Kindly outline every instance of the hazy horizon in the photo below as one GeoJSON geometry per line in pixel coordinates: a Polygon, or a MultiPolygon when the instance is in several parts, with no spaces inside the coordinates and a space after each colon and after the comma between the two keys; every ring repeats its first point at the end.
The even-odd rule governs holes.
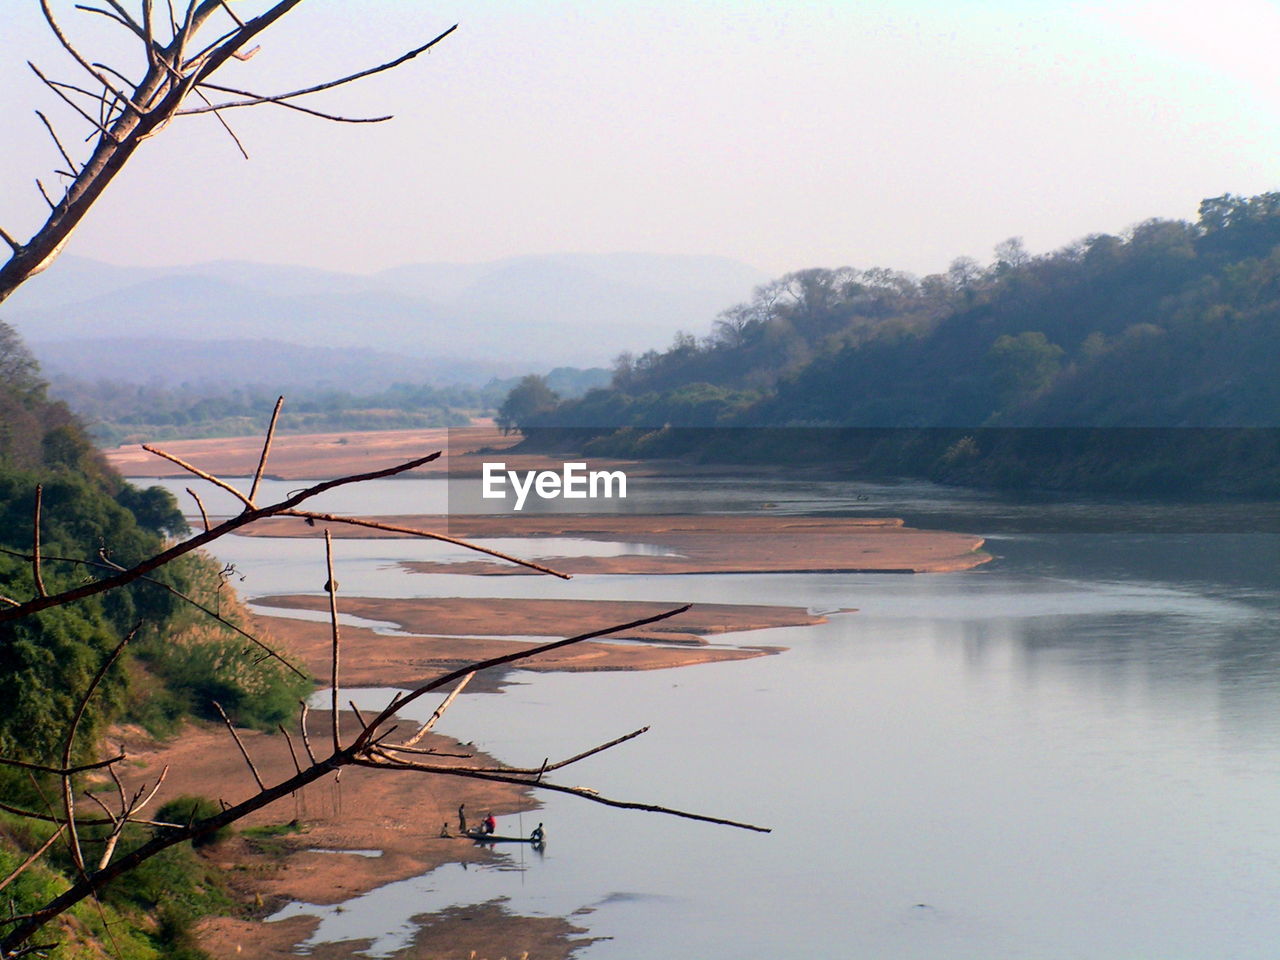
{"type": "MultiPolygon", "coordinates": [[[[68,252],[114,264],[167,266],[234,259],[364,273],[420,262],[478,263],[514,256],[628,251],[727,257],[773,275],[813,266],[884,266],[924,274],[941,271],[958,255],[988,261],[995,243],[1020,235],[1032,253],[1046,252],[1094,232],[1118,232],[1149,217],[1192,218],[1204,196],[1272,190],[1280,144],[1280,78],[1270,65],[1280,10],[1262,0],[1166,3],[1004,2],[881,2],[585,4],[512,0],[426,6],[315,0],[300,6],[263,37],[263,50],[224,79],[273,93],[386,60],[458,22],[460,29],[431,52],[386,74],[304,102],[348,114],[395,113],[385,125],[336,125],[265,106],[226,114],[253,158],[245,163],[226,134],[209,117],[180,120],[140,151],[69,243],[68,252]]],[[[23,240],[44,216],[33,177],[52,183],[58,156],[31,110],[43,109],[74,144],[74,119],[27,69],[26,59],[67,80],[79,70],[56,46],[33,1],[8,4],[0,76],[10,93],[0,105],[8,137],[0,146],[0,224],[23,240]]],[[[112,60],[108,23],[56,4],[69,32],[94,54],[112,60]]]]}

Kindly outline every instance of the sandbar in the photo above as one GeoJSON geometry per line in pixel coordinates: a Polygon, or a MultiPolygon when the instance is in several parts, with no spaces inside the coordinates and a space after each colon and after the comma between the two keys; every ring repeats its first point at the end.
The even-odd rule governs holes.
{"type": "MultiPolygon", "coordinates": [[[[800,573],[940,573],[972,569],[992,559],[982,548],[985,540],[977,535],[910,528],[896,518],[804,517],[777,515],[688,515],[672,516],[633,514],[575,515],[436,515],[368,517],[376,522],[443,533],[466,541],[499,537],[566,538],[652,546],[661,554],[634,553],[617,556],[541,557],[539,562],[568,574],[800,573]]],[[[415,572],[490,575],[529,573],[526,569],[477,554],[475,560],[432,562],[430,545],[424,545],[424,559],[404,564],[415,572]]],[[[311,526],[296,518],[276,517],[257,522],[243,531],[250,536],[322,537],[322,525],[311,526]]],[[[328,524],[334,538],[363,538],[404,535],[342,524],[328,524]]]]}

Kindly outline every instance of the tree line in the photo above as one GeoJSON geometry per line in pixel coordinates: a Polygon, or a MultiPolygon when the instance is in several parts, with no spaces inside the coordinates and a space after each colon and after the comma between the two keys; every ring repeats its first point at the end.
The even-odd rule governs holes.
{"type": "MultiPolygon", "coordinates": [[[[1274,446],[1264,429],[1278,425],[1280,387],[1273,363],[1280,350],[1280,192],[1250,197],[1226,195],[1202,201],[1197,222],[1155,219],[1141,222],[1121,235],[1095,234],[1048,254],[1032,256],[1016,238],[1000,244],[990,265],[960,257],[945,272],[920,278],[890,269],[809,269],[788,274],[757,289],[751,300],[725,310],[704,338],[681,332],[667,349],[617,357],[610,385],[574,400],[543,403],[513,424],[540,443],[564,441],[567,430],[583,430],[616,454],[698,454],[693,445],[662,433],[687,428],[760,428],[829,431],[826,447],[810,439],[790,443],[790,454],[842,458],[850,429],[902,430],[898,470],[964,482],[1143,489],[1155,471],[1142,469],[1141,456],[1167,456],[1167,447],[1138,445],[1123,470],[1105,464],[1088,471],[1075,441],[1054,453],[1055,429],[1202,429],[1189,442],[1203,453],[1204,489],[1267,489],[1280,478],[1266,459],[1244,479],[1241,442],[1274,446]],[[973,448],[955,448],[971,431],[1028,430],[1015,444],[1008,432],[998,445],[975,433],[973,448]],[[1051,450],[1034,469],[1015,469],[1013,447],[1020,461],[1047,443],[1051,450]],[[932,431],[929,457],[920,454],[920,430],[932,431]],[[1230,461],[1221,471],[1207,463],[1220,454],[1230,461]]],[[[882,441],[879,467],[894,470],[891,442],[882,441]]],[[[787,434],[773,433],[767,443],[775,453],[788,448],[787,434]]],[[[742,437],[734,446],[742,457],[755,447],[742,437]]]]}

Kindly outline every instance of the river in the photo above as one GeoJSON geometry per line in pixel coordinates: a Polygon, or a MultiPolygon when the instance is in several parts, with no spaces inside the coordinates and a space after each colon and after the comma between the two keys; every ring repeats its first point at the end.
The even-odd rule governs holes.
{"type": "MultiPolygon", "coordinates": [[[[517,913],[568,915],[600,940],[578,954],[585,960],[834,956],[858,958],[1264,958],[1280,945],[1280,579],[1280,535],[1249,531],[1249,515],[1275,517],[1264,507],[1058,502],[1047,506],[929,487],[770,481],[757,484],[688,483],[657,492],[652,501],[699,509],[866,513],[985,535],[996,561],[968,573],[906,576],[832,574],[550,578],[433,576],[403,573],[394,561],[435,556],[432,546],[388,540],[335,542],[344,593],[374,596],[540,596],[791,604],[819,609],[859,608],[819,626],[751,632],[743,642],[786,645],[781,656],[646,673],[516,674],[503,697],[463,697],[439,728],[514,764],[534,764],[649,723],[648,736],[575,767],[571,780],[619,797],[666,804],[773,826],[769,836],[599,807],[576,798],[549,796],[517,826],[547,825],[547,851],[517,850],[492,869],[450,867],[372,892],[336,908],[294,904],[282,912],[321,915],[315,942],[373,936],[375,957],[402,947],[413,931],[408,918],[434,908],[504,897],[517,913]]],[[[237,563],[246,593],[316,592],[316,542],[229,538],[218,549],[237,563]]],[[[328,508],[392,514],[442,509],[439,481],[395,480],[328,508]]]]}

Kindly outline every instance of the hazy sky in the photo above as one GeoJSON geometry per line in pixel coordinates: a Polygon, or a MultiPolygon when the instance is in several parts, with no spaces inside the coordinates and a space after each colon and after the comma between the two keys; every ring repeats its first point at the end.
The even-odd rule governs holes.
{"type": "MultiPolygon", "coordinates": [[[[366,271],[418,260],[475,261],[525,253],[633,251],[721,254],[775,273],[810,266],[890,266],[927,274],[963,254],[986,260],[994,243],[1019,234],[1034,253],[1152,216],[1193,217],[1201,197],[1277,189],[1280,152],[1280,6],[1270,0],[1090,3],[1060,0],[831,2],[474,0],[307,0],[264,39],[261,53],[225,76],[267,92],[301,85],[387,58],[457,22],[460,30],[431,53],[388,74],[309,102],[346,112],[395,113],[396,119],[378,126],[336,126],[268,106],[227,114],[253,157],[246,163],[213,119],[192,117],[150,140],[72,241],[69,251],[129,265],[240,258],[366,271]]],[[[72,80],[77,70],[48,39],[35,0],[0,0],[0,225],[25,237],[44,208],[32,185],[58,162],[31,109],[37,107],[79,129],[24,65],[28,57],[72,80]]],[[[103,37],[95,20],[59,2],[69,26],[95,51],[103,37]]],[[[265,4],[238,0],[245,15],[265,4]]]]}

